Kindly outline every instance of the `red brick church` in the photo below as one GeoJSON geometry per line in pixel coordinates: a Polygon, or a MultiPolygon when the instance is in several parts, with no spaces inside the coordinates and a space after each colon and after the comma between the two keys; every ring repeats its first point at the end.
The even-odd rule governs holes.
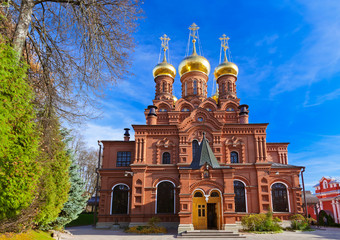
{"type": "Polygon", "coordinates": [[[197,229],[217,229],[236,230],[243,215],[254,213],[262,213],[272,210],[276,216],[286,221],[291,214],[301,213],[301,187],[299,181],[299,175],[302,167],[288,164],[287,151],[288,143],[271,143],[266,141],[266,129],[269,123],[248,123],[248,106],[240,103],[236,89],[238,66],[228,60],[228,38],[224,35],[220,38],[224,52],[224,60],[213,70],[217,88],[214,96],[208,97],[207,85],[211,68],[208,60],[196,51],[197,32],[198,28],[194,23],[189,29],[192,42],[192,54],[184,58],[178,68],[178,72],[182,86],[182,96],[178,100],[173,94],[173,85],[177,70],[166,60],[169,39],[166,35],[161,38],[164,52],[163,60],[153,70],[155,86],[155,97],[152,104],[145,111],[146,125],[132,125],[135,132],[135,141],[130,141],[129,129],[125,130],[124,141],[102,140],[103,148],[102,164],[99,171],[101,179],[99,210],[97,227],[109,227],[114,223],[124,226],[144,225],[151,217],[158,216],[162,225],[177,228],[179,232],[197,229]]]}

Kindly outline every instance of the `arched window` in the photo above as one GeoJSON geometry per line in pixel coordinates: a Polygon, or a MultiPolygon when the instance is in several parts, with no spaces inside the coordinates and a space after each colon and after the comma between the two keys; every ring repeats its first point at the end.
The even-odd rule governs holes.
{"type": "Polygon", "coordinates": [[[183,95],[187,96],[187,82],[185,82],[185,94],[183,95]]]}
{"type": "Polygon", "coordinates": [[[225,83],[223,81],[222,86],[222,93],[225,93],[225,83]]]}
{"type": "Polygon", "coordinates": [[[231,91],[231,84],[232,83],[228,82],[228,91],[231,91]]]}
{"type": "Polygon", "coordinates": [[[202,192],[198,191],[196,193],[195,191],[194,197],[203,197],[203,196],[202,192]]]}
{"type": "Polygon", "coordinates": [[[288,200],[287,189],[285,185],[281,183],[276,183],[272,185],[272,197],[273,211],[276,212],[289,212],[288,200]]]}
{"type": "Polygon", "coordinates": [[[164,152],[163,155],[162,160],[162,164],[170,164],[170,153],[168,152],[164,152]]]}
{"type": "Polygon", "coordinates": [[[234,185],[235,201],[235,212],[246,212],[246,201],[245,192],[245,188],[244,184],[240,181],[234,181],[234,185]]]}
{"type": "Polygon", "coordinates": [[[128,214],[129,202],[129,189],[126,185],[122,184],[118,184],[113,188],[112,195],[112,201],[111,214],[128,214]]]}
{"type": "Polygon", "coordinates": [[[217,192],[213,192],[209,195],[212,197],[219,197],[219,193],[217,192]]]}
{"type": "Polygon", "coordinates": [[[324,189],[328,188],[328,185],[326,179],[323,183],[323,187],[324,189]]]}
{"type": "Polygon", "coordinates": [[[239,163],[238,154],[238,153],[234,151],[233,152],[232,151],[230,155],[231,163],[239,163]]]}
{"type": "Polygon", "coordinates": [[[197,158],[199,149],[199,144],[197,140],[193,140],[192,143],[192,156],[193,160],[197,158]]]}
{"type": "Polygon", "coordinates": [[[197,80],[194,80],[193,83],[193,94],[197,94],[197,80]]]}
{"type": "Polygon", "coordinates": [[[158,184],[157,189],[157,213],[174,213],[174,201],[175,197],[174,190],[175,192],[174,185],[170,182],[165,181],[158,184]]]}
{"type": "Polygon", "coordinates": [[[163,82],[163,92],[166,92],[166,84],[167,83],[163,82]]]}

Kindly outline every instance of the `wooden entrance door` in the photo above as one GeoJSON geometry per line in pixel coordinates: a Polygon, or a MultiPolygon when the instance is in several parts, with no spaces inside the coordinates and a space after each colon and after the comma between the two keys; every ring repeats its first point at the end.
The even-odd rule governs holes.
{"type": "Polygon", "coordinates": [[[222,229],[222,220],[221,195],[217,190],[213,190],[210,194],[209,198],[207,200],[202,191],[198,190],[194,192],[192,209],[193,223],[195,230],[210,229],[222,229]]]}
{"type": "Polygon", "coordinates": [[[202,192],[201,191],[197,191],[194,193],[193,202],[193,221],[194,229],[199,229],[199,230],[203,229],[207,229],[207,204],[204,196],[202,192]]]}

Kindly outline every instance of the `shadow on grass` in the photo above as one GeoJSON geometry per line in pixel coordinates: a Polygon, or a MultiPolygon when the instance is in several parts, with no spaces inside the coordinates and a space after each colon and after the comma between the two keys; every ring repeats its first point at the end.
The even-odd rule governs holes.
{"type": "Polygon", "coordinates": [[[66,227],[83,226],[89,225],[93,225],[94,219],[94,217],[92,213],[90,214],[80,214],[77,219],[73,220],[73,221],[66,225],[66,227]]]}

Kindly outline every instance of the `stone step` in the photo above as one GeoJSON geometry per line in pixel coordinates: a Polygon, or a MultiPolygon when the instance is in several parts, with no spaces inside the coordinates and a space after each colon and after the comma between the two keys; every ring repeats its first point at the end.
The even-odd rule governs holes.
{"type": "Polygon", "coordinates": [[[245,236],[235,235],[228,236],[218,235],[211,235],[203,236],[199,235],[195,236],[189,235],[191,236],[180,235],[176,237],[179,238],[199,238],[210,239],[215,238],[213,239],[218,238],[224,239],[233,238],[246,238],[245,236]]]}
{"type": "Polygon", "coordinates": [[[236,234],[230,231],[220,230],[196,230],[194,231],[188,231],[184,232],[177,236],[179,238],[210,238],[208,239],[215,238],[245,238],[245,236],[240,236],[240,234],[236,234]]]}
{"type": "Polygon", "coordinates": [[[220,230],[194,230],[192,231],[184,231],[187,233],[204,233],[202,232],[207,233],[233,233],[232,231],[220,230]]]}
{"type": "Polygon", "coordinates": [[[184,235],[190,235],[194,236],[199,235],[233,235],[235,234],[231,232],[227,233],[216,232],[214,233],[203,232],[199,232],[197,233],[184,233],[184,235]]]}

